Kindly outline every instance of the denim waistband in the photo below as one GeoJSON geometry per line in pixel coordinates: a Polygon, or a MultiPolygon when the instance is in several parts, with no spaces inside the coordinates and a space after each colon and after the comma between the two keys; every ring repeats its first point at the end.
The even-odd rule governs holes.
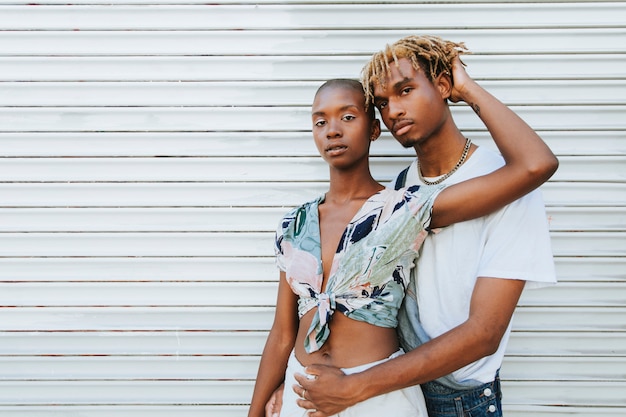
{"type": "Polygon", "coordinates": [[[487,392],[499,393],[501,388],[500,385],[499,371],[498,371],[493,381],[480,385],[461,389],[448,387],[436,381],[427,382],[421,385],[423,392],[425,396],[434,395],[440,398],[445,397],[455,398],[462,397],[470,402],[474,399],[478,400],[480,398],[485,396],[485,390],[490,389],[487,392]]]}
{"type": "Polygon", "coordinates": [[[463,389],[457,389],[446,386],[437,381],[433,381],[422,385],[422,389],[430,417],[458,417],[462,416],[485,417],[502,417],[500,381],[497,373],[494,380],[485,384],[471,388],[463,389]]]}

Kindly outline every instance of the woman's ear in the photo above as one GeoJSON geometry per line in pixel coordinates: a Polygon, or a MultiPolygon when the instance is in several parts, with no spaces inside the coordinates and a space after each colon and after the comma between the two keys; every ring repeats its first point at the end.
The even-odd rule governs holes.
{"type": "Polygon", "coordinates": [[[372,125],[370,139],[372,142],[379,138],[381,131],[380,122],[377,118],[372,121],[372,125]]]}
{"type": "Polygon", "coordinates": [[[451,75],[448,71],[444,71],[437,76],[435,80],[435,85],[439,91],[441,95],[444,100],[449,99],[451,95],[453,87],[453,83],[451,75]]]}

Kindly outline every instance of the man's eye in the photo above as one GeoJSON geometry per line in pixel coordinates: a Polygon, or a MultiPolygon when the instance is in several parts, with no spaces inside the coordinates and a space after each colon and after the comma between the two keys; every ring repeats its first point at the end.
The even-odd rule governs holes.
{"type": "Polygon", "coordinates": [[[345,115],[344,118],[344,120],[350,121],[355,119],[355,116],[351,115],[345,115]]]}
{"type": "Polygon", "coordinates": [[[380,110],[384,109],[387,106],[387,102],[379,102],[380,103],[376,104],[376,107],[380,110]]]}
{"type": "Polygon", "coordinates": [[[404,95],[408,94],[412,89],[413,88],[407,87],[403,89],[402,89],[401,93],[404,95]]]}

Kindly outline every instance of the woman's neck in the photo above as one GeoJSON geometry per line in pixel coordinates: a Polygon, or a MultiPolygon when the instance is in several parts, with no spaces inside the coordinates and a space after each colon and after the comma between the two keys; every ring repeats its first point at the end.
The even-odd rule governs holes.
{"type": "Polygon", "coordinates": [[[326,202],[343,203],[351,201],[366,199],[385,188],[373,178],[368,171],[367,175],[351,175],[331,174],[329,190],[326,194],[326,202]]]}

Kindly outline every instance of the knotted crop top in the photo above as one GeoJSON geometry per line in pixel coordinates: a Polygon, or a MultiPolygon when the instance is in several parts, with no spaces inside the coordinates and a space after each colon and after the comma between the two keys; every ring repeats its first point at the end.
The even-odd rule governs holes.
{"type": "Polygon", "coordinates": [[[397,316],[415,259],[427,233],[433,203],[442,186],[412,186],[401,190],[385,189],[371,196],[362,206],[344,230],[334,257],[325,290],[322,291],[323,276],[318,205],[324,201],[324,196],[293,209],[282,218],[276,234],[275,247],[277,267],[286,273],[287,282],[298,297],[299,318],[317,306],[317,310],[305,339],[305,350],[309,353],[319,350],[328,338],[330,333],[329,322],[335,309],[350,318],[382,327],[393,328],[397,326],[397,316]]]}

